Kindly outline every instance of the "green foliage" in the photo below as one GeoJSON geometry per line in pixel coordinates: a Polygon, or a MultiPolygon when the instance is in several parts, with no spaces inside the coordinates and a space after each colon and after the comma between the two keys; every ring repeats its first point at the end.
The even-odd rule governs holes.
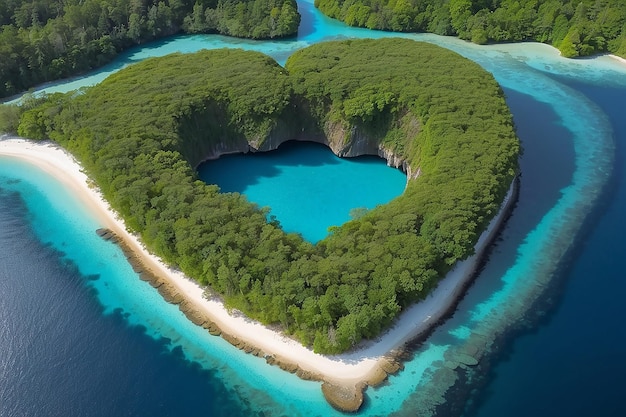
{"type": "Polygon", "coordinates": [[[626,24],[626,3],[622,0],[504,0],[491,1],[478,0],[316,0],[315,4],[326,15],[343,21],[349,25],[384,30],[407,32],[431,32],[443,35],[456,35],[463,39],[482,44],[490,42],[515,42],[532,40],[549,43],[560,49],[563,55],[569,57],[585,56],[607,51],[626,57],[623,46],[626,24]]]}
{"type": "Polygon", "coordinates": [[[296,34],[300,21],[300,16],[297,10],[297,6],[295,0],[251,0],[245,1],[219,0],[215,2],[198,2],[194,5],[193,12],[184,19],[183,28],[190,33],[198,33],[217,32],[227,35],[241,37],[248,37],[256,39],[268,39],[296,34]]]}
{"type": "Polygon", "coordinates": [[[259,39],[293,36],[297,31],[300,20],[295,0],[220,0],[216,1],[192,0],[13,0],[1,2],[0,15],[0,98],[16,94],[42,82],[63,78],[95,68],[109,62],[120,52],[134,45],[180,32],[193,33],[221,33],[233,36],[259,39]]]}
{"type": "Polygon", "coordinates": [[[0,133],[17,133],[17,130],[21,115],[22,111],[20,106],[14,105],[10,105],[0,104],[0,133]]]}
{"type": "Polygon", "coordinates": [[[154,252],[221,296],[228,306],[266,323],[276,324],[317,351],[331,353],[348,350],[364,338],[375,338],[407,306],[426,297],[455,261],[469,256],[480,233],[497,211],[517,169],[519,145],[503,95],[493,77],[472,62],[440,47],[399,39],[324,42],[295,53],[283,68],[264,54],[234,50],[217,50],[145,60],[114,74],[100,84],[73,96],[55,96],[23,112],[19,132],[51,138],[73,152],[100,186],[107,199],[154,252]],[[374,144],[372,151],[390,150],[421,175],[410,180],[403,195],[374,210],[355,210],[353,220],[332,230],[329,236],[314,246],[295,234],[284,234],[277,222],[267,220],[267,213],[238,194],[220,193],[217,187],[199,182],[193,168],[201,161],[224,153],[267,148],[297,136],[339,142],[349,147],[354,139],[374,144]]]}

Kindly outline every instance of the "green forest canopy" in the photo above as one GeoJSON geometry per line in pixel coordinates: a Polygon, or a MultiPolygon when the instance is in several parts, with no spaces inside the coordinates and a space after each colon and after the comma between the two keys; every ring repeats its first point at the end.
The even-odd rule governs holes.
{"type": "MultiPolygon", "coordinates": [[[[219,33],[232,36],[260,39],[276,38],[296,35],[300,21],[296,0],[2,0],[0,7],[0,98],[19,93],[38,84],[85,72],[108,63],[120,52],[138,44],[178,33],[219,33]]],[[[315,4],[323,13],[352,25],[375,29],[408,32],[431,32],[443,35],[455,35],[477,43],[498,42],[513,42],[534,40],[555,45],[565,57],[585,56],[606,51],[626,57],[626,3],[622,0],[316,0],[315,4]]]]}
{"type": "Polygon", "coordinates": [[[626,1],[622,0],[315,0],[315,5],[325,14],[351,25],[374,29],[404,32],[430,32],[442,35],[455,35],[475,43],[537,41],[550,44],[558,48],[565,57],[587,56],[608,51],[626,58],[626,1]]]}
{"type": "Polygon", "coordinates": [[[317,44],[294,53],[284,68],[263,54],[238,50],[218,50],[150,59],[121,70],[98,85],[75,94],[49,96],[22,115],[17,133],[26,137],[55,140],[73,153],[98,183],[107,199],[152,251],[222,297],[227,305],[267,324],[279,324],[287,332],[319,352],[332,353],[348,350],[364,338],[375,338],[406,307],[426,297],[455,262],[472,254],[477,238],[497,211],[517,170],[519,144],[502,91],[491,75],[470,60],[434,45],[393,38],[378,40],[352,40],[317,44]],[[193,167],[210,153],[250,143],[259,148],[294,138],[296,134],[330,138],[347,143],[358,138],[374,141],[406,161],[419,176],[409,181],[403,195],[335,229],[315,246],[303,240],[299,234],[285,234],[276,221],[267,222],[267,212],[235,193],[220,193],[218,187],[199,181],[193,167]]]}
{"type": "Polygon", "coordinates": [[[16,94],[42,82],[59,79],[98,67],[110,61],[120,52],[134,45],[178,33],[219,33],[232,36],[259,39],[275,38],[296,35],[300,20],[295,0],[1,0],[0,8],[0,98],[16,94]]]}

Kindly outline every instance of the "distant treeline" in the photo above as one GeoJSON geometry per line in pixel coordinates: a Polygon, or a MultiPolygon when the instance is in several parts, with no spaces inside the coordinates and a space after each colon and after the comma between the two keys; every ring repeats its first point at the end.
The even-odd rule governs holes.
{"type": "Polygon", "coordinates": [[[319,352],[342,352],[364,339],[376,337],[404,308],[426,297],[457,260],[467,258],[482,231],[497,212],[517,169],[519,145],[503,93],[491,75],[474,63],[438,46],[400,39],[324,42],[296,52],[283,68],[266,55],[238,50],[215,50],[146,60],[120,71],[80,94],[55,95],[26,102],[22,107],[3,106],[3,115],[11,114],[21,136],[54,140],[72,152],[83,164],[113,207],[121,213],[128,227],[139,233],[150,249],[223,298],[226,305],[268,324],[276,324],[319,352]],[[274,146],[296,136],[322,138],[335,144],[372,143],[392,152],[421,175],[410,180],[403,195],[331,231],[330,236],[313,246],[299,235],[284,233],[276,220],[268,221],[266,212],[236,193],[220,193],[218,187],[200,182],[193,167],[206,156],[241,149],[274,146]]]}
{"type": "Polygon", "coordinates": [[[1,0],[0,5],[0,98],[13,95],[43,82],[59,79],[98,67],[112,60],[121,51],[139,43],[178,33],[220,33],[233,36],[260,39],[296,35],[300,20],[295,0],[1,0]]]}
{"type": "Polygon", "coordinates": [[[315,5],[326,15],[343,21],[349,25],[374,29],[404,32],[430,32],[442,35],[455,35],[475,43],[537,41],[554,45],[566,57],[586,56],[608,51],[626,58],[626,1],[622,0],[315,0],[315,5]]]}

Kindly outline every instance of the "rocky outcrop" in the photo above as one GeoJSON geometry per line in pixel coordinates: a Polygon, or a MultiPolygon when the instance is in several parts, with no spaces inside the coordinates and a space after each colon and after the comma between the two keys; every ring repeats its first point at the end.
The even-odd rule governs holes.
{"type": "Polygon", "coordinates": [[[386,149],[384,146],[380,145],[378,149],[378,156],[386,160],[388,166],[401,169],[407,176],[407,181],[416,178],[420,175],[421,171],[419,168],[413,170],[412,168],[405,159],[396,155],[390,150],[386,149]]]}
{"type": "Polygon", "coordinates": [[[248,153],[251,149],[250,145],[244,140],[238,140],[240,141],[228,142],[220,142],[211,147],[209,154],[206,159],[213,159],[217,158],[222,155],[230,154],[243,153],[248,153]]]}
{"type": "Polygon", "coordinates": [[[332,122],[327,122],[324,128],[326,134],[324,139],[327,146],[332,150],[334,154],[340,157],[354,157],[364,155],[378,155],[378,141],[363,132],[355,125],[346,128],[343,121],[334,121],[332,122]]]}
{"type": "MultiPolygon", "coordinates": [[[[287,106],[281,115],[273,119],[274,126],[267,134],[245,138],[242,132],[228,125],[222,125],[223,121],[228,119],[224,109],[217,103],[208,104],[201,110],[192,114],[186,119],[181,121],[181,136],[186,137],[183,154],[192,166],[196,166],[205,161],[216,159],[222,155],[253,152],[268,152],[276,149],[283,143],[290,140],[315,142],[325,145],[338,157],[355,157],[365,155],[378,156],[386,160],[388,165],[403,170],[410,180],[420,174],[419,170],[411,167],[403,157],[395,154],[381,143],[381,132],[372,133],[362,126],[355,124],[348,125],[345,120],[321,122],[312,116],[308,103],[294,98],[295,102],[287,106]]],[[[413,115],[402,114],[395,124],[401,126],[400,130],[409,137],[414,137],[419,133],[420,123],[413,115]]]]}
{"type": "Polygon", "coordinates": [[[334,384],[329,382],[324,382],[322,385],[322,391],[325,398],[331,406],[340,411],[345,412],[355,412],[359,410],[363,403],[364,397],[363,392],[366,387],[365,383],[359,383],[354,386],[334,384]]]}
{"type": "Polygon", "coordinates": [[[384,358],[379,361],[379,364],[380,368],[388,374],[394,374],[404,368],[403,364],[399,362],[393,358],[384,358]]]}
{"type": "Polygon", "coordinates": [[[382,368],[378,367],[377,366],[368,378],[365,382],[366,382],[368,386],[370,386],[375,387],[380,385],[386,381],[388,377],[388,374],[382,368]]]}
{"type": "Polygon", "coordinates": [[[204,328],[214,335],[221,335],[221,330],[206,314],[191,303],[189,303],[175,285],[171,284],[168,280],[162,278],[145,266],[141,258],[121,239],[113,232],[113,231],[103,228],[95,231],[102,238],[118,245],[126,257],[129,263],[138,274],[140,279],[147,282],[158,291],[167,302],[178,306],[181,311],[191,322],[204,328]]]}

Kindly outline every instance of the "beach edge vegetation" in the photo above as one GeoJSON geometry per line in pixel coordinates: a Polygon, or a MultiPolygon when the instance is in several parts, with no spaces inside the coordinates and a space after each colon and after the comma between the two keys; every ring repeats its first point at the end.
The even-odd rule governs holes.
{"type": "Polygon", "coordinates": [[[626,58],[626,2],[618,0],[472,0],[315,0],[316,7],[327,16],[337,19],[351,26],[364,27],[371,29],[401,32],[428,32],[441,35],[454,36],[480,44],[491,43],[535,41],[549,44],[558,49],[564,57],[573,58],[609,52],[626,58]]]}
{"type": "Polygon", "coordinates": [[[520,146],[501,88],[488,72],[454,52],[429,44],[394,38],[377,40],[353,40],[321,43],[294,53],[284,68],[261,53],[237,50],[216,50],[150,59],[121,70],[98,85],[75,93],[49,95],[21,114],[17,133],[24,137],[54,140],[73,153],[100,187],[107,200],[123,217],[128,228],[139,234],[148,248],[169,264],[179,268],[231,307],[268,325],[276,325],[319,353],[338,353],[356,347],[361,340],[374,338],[387,328],[404,308],[426,297],[456,261],[472,255],[475,242],[497,212],[518,169],[520,146]],[[411,173],[404,194],[337,228],[315,246],[296,234],[285,234],[276,220],[267,220],[267,212],[235,193],[220,193],[218,187],[200,182],[194,169],[200,161],[233,152],[268,151],[291,139],[319,141],[342,155],[382,154],[411,173]]]}

